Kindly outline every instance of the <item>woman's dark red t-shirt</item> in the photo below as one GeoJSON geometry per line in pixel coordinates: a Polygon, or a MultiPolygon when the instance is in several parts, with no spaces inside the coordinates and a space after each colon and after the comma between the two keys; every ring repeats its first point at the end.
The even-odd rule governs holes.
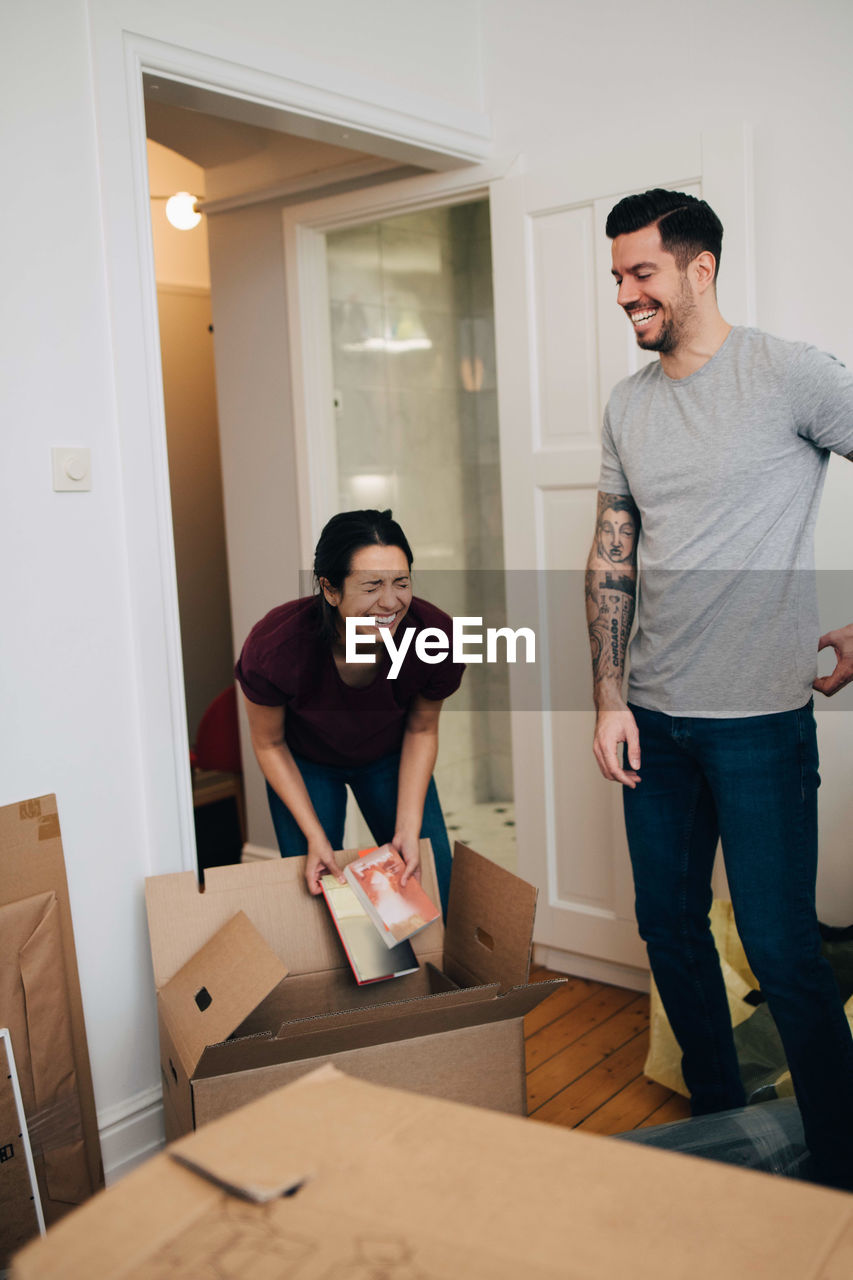
{"type": "Polygon", "coordinates": [[[331,649],[319,634],[315,599],[309,596],[273,608],[250,632],[234,671],[247,698],[255,704],[285,707],[285,739],[291,751],[312,761],[342,767],[369,763],[401,747],[407,712],[415,695],[439,701],[454,693],[461,681],[465,665],[453,662],[449,653],[437,664],[423,663],[414,652],[417,633],[428,627],[438,627],[451,638],[453,621],[445,612],[415,596],[394,638],[399,645],[404,629],[416,628],[397,678],[389,679],[390,660],[383,646],[376,676],[370,684],[357,688],[346,685],[339,674],[331,649]]]}

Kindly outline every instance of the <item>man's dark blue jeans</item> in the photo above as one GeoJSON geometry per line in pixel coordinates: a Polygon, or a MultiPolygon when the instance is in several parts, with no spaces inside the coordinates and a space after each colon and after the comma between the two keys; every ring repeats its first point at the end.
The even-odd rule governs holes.
{"type": "MultiPolygon", "coordinates": [[[[334,851],[343,847],[346,803],[346,785],[349,785],[377,845],[389,843],[394,837],[400,753],[396,751],[368,764],[355,767],[339,767],[321,764],[294,756],[320,823],[334,851]]],[[[443,915],[446,915],[452,860],[448,836],[434,779],[430,779],[426,796],[420,837],[431,840],[443,915]]],[[[303,856],[307,851],[306,839],[289,811],[268,783],[267,794],[281,856],[303,856]]]]}
{"type": "Polygon", "coordinates": [[[821,1175],[843,1178],[853,1177],[853,1042],[832,970],[821,954],[816,912],[818,751],[812,702],[799,710],[739,719],[673,717],[631,705],[640,733],[641,781],[635,789],[624,788],[624,810],[636,892],[637,919],[664,1007],[683,1053],[682,1067],[695,1115],[742,1106],[746,1101],[737,1063],[725,988],[708,918],[712,895],[710,880],[717,842],[720,837],[737,927],[745,952],[779,1030],[790,1069],[809,1147],[821,1175]]]}

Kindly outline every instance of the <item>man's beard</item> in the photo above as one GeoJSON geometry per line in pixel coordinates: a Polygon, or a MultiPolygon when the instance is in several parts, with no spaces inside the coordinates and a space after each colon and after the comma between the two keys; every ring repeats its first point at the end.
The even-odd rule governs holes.
{"type": "Polygon", "coordinates": [[[681,284],[681,296],[676,308],[672,310],[669,318],[663,321],[657,335],[645,338],[641,335],[636,336],[638,344],[642,349],[663,354],[674,352],[686,335],[696,307],[685,275],[681,284]]]}

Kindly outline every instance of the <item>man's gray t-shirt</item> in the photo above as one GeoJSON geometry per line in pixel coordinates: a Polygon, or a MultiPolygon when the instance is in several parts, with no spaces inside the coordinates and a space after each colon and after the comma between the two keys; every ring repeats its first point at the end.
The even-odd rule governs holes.
{"type": "Polygon", "coordinates": [[[600,491],[631,496],[640,511],[638,625],[630,649],[629,699],[642,707],[682,716],[739,717],[791,710],[807,703],[816,674],[819,627],[813,569],[813,533],[830,451],[853,453],[853,374],[834,358],[803,343],[792,343],[751,328],[735,327],[708,363],[685,379],[669,379],[657,361],[616,385],[605,411],[600,491]]]}

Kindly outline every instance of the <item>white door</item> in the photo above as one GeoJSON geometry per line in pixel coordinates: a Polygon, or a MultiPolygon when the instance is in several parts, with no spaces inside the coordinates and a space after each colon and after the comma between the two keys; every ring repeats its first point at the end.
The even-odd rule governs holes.
{"type": "Polygon", "coordinates": [[[626,155],[598,155],[581,164],[564,160],[492,184],[491,205],[505,546],[511,625],[520,625],[535,594],[539,638],[538,689],[532,691],[530,672],[517,667],[510,676],[514,707],[513,744],[519,874],[540,888],[536,933],[540,959],[562,970],[642,986],[648,962],[634,922],[633,893],[621,811],[621,788],[600,778],[590,750],[594,722],[582,574],[592,536],[600,454],[600,422],[611,387],[644,359],[616,302],[604,225],[608,210],[622,195],[662,185],[703,195],[721,216],[725,229],[720,288],[721,310],[731,323],[752,322],[748,146],[740,129],[649,144],[626,155]]]}

